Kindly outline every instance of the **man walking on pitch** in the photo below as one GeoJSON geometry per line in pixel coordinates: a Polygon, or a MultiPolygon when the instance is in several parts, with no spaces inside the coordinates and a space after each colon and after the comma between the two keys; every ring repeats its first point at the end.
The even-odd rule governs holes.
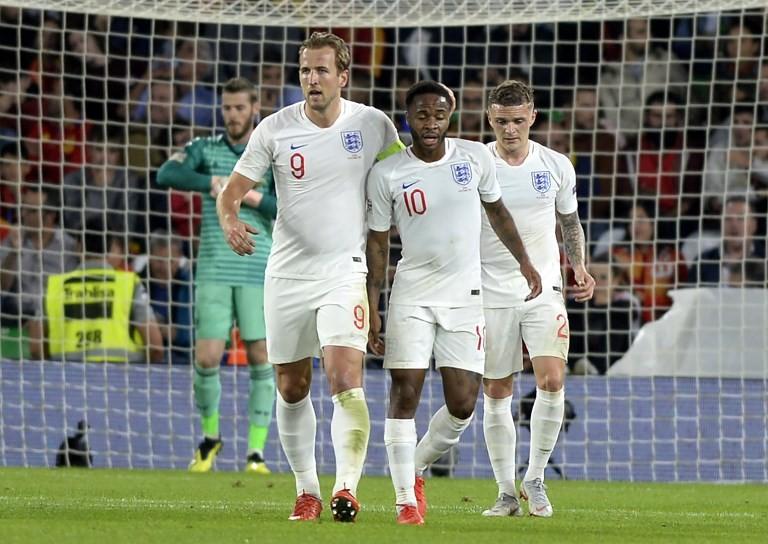
{"type": "Polygon", "coordinates": [[[265,119],[255,130],[229,182],[218,200],[219,221],[231,248],[240,255],[250,254],[259,242],[250,237],[257,229],[237,216],[242,198],[269,168],[273,167],[279,207],[274,233],[274,246],[266,272],[265,299],[268,350],[277,374],[277,422],[281,444],[295,476],[297,497],[291,520],[317,520],[323,508],[315,458],[316,416],[309,394],[312,375],[312,357],[322,354],[334,404],[331,433],[336,462],[336,478],[330,505],[335,521],[354,521],[360,509],[356,494],[367,450],[370,427],[368,411],[362,387],[362,367],[366,346],[369,320],[365,284],[365,178],[374,162],[402,149],[394,125],[381,111],[340,98],[349,78],[350,51],[345,42],[331,33],[313,33],[300,47],[299,74],[305,101],[285,108],[265,119]]]}
{"type": "Polygon", "coordinates": [[[511,412],[514,373],[522,371],[522,340],[526,345],[532,361],[537,384],[537,392],[530,421],[531,437],[529,465],[520,489],[521,498],[529,500],[529,514],[546,518],[553,514],[544,483],[544,471],[561,428],[564,406],[564,369],[568,354],[569,334],[567,314],[564,303],[559,250],[555,229],[559,218],[565,248],[576,282],[572,294],[578,302],[592,298],[595,282],[585,268],[585,247],[584,234],[578,217],[574,168],[567,157],[529,139],[529,131],[536,117],[532,90],[527,84],[517,81],[505,81],[490,92],[487,115],[497,139],[487,145],[493,154],[504,202],[511,212],[532,262],[542,277],[542,295],[533,300],[526,297],[526,277],[520,263],[510,255],[494,231],[492,217],[484,218],[481,243],[483,299],[487,336],[484,384],[484,432],[492,466],[499,488],[496,504],[482,513],[486,516],[521,515],[521,510],[515,488],[515,462],[516,434],[511,412]]]}
{"type": "Polygon", "coordinates": [[[483,371],[485,327],[482,308],[480,261],[481,205],[485,210],[498,236],[522,264],[522,271],[530,287],[529,299],[537,296],[541,289],[539,276],[531,265],[514,224],[501,199],[493,158],[484,144],[446,137],[454,102],[449,90],[437,82],[423,81],[411,87],[406,96],[407,117],[414,143],[405,151],[374,165],[368,180],[369,228],[367,252],[369,265],[368,296],[369,306],[376,306],[385,280],[389,249],[389,231],[393,218],[402,239],[403,255],[398,264],[389,303],[386,350],[379,336],[381,321],[376,312],[371,313],[371,349],[385,356],[384,363],[392,378],[388,416],[385,423],[385,443],[396,496],[397,520],[399,524],[422,525],[426,511],[422,472],[456,443],[472,418],[483,371]],[[442,377],[446,404],[433,415],[428,430],[418,445],[414,418],[432,353],[442,377]]]}
{"type": "Polygon", "coordinates": [[[188,468],[193,472],[209,472],[222,446],[219,428],[219,409],[221,394],[219,367],[234,319],[245,343],[250,375],[248,449],[245,470],[263,475],[270,472],[264,461],[264,448],[272,415],[275,396],[274,373],[267,356],[263,303],[264,293],[264,272],[271,244],[271,223],[277,213],[271,174],[265,170],[263,186],[246,195],[240,217],[259,228],[257,251],[246,258],[232,254],[218,224],[215,199],[245,148],[259,110],[258,91],[249,81],[239,78],[227,81],[222,88],[222,113],[227,133],[191,141],[181,153],[174,154],[158,171],[158,185],[203,193],[202,231],[196,270],[194,396],[201,419],[203,437],[188,468]]]}

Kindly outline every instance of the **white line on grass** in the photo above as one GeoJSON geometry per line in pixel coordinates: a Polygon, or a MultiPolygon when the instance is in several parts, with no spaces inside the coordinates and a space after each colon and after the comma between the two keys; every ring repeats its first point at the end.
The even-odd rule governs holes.
{"type": "MultiPolygon", "coordinates": [[[[184,510],[195,509],[217,511],[235,511],[252,512],[257,509],[273,512],[288,511],[293,507],[293,503],[273,501],[266,501],[255,499],[251,502],[232,502],[217,500],[177,500],[151,499],[140,497],[112,498],[86,498],[78,497],[59,498],[52,502],[51,497],[40,496],[0,496],[0,504],[21,506],[26,508],[59,509],[99,509],[106,510],[119,509],[123,511],[127,508],[167,510],[184,510]]],[[[642,510],[617,509],[557,508],[558,512],[586,515],[605,515],[641,517],[655,516],[664,517],[675,516],[699,518],[744,518],[753,519],[758,517],[755,513],[745,512],[707,512],[689,511],[677,512],[642,510]]],[[[444,513],[480,513],[483,507],[468,504],[463,506],[430,505],[430,511],[444,513]]],[[[369,503],[363,505],[363,511],[382,513],[392,512],[395,507],[369,503]]]]}

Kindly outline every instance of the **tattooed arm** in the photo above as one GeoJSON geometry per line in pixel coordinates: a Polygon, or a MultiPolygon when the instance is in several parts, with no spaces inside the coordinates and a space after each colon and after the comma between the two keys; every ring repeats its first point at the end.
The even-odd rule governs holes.
{"type": "Polygon", "coordinates": [[[577,211],[569,214],[557,214],[559,219],[562,236],[567,257],[570,264],[574,271],[576,286],[574,289],[574,297],[577,302],[583,302],[592,298],[595,285],[595,281],[587,271],[585,264],[585,236],[579,218],[577,211]]]}
{"type": "Polygon", "coordinates": [[[525,300],[530,300],[538,296],[541,292],[541,278],[530,261],[513,219],[501,199],[494,202],[482,202],[492,228],[502,242],[520,264],[521,272],[526,279],[531,290],[525,300]]]}
{"type": "Polygon", "coordinates": [[[367,280],[367,291],[370,319],[369,344],[373,353],[381,356],[384,352],[384,344],[379,336],[381,328],[381,319],[378,313],[378,308],[381,291],[385,283],[389,253],[389,232],[369,230],[366,251],[366,256],[368,269],[367,280]]]}

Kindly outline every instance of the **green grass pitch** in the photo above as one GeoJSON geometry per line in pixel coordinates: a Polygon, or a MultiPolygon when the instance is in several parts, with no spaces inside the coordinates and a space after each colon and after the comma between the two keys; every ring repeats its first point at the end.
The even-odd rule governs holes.
{"type": "Polygon", "coordinates": [[[768,538],[768,485],[742,485],[619,483],[550,480],[548,484],[555,509],[554,518],[484,518],[479,514],[494,499],[495,485],[490,481],[458,479],[428,479],[426,488],[430,508],[425,527],[402,527],[395,525],[391,481],[381,477],[364,477],[359,490],[363,509],[357,524],[334,524],[327,506],[332,480],[326,476],[322,481],[327,504],[320,523],[297,523],[286,521],[293,504],[293,481],[291,475],[255,476],[242,473],[191,474],[181,471],[24,469],[0,468],[0,537],[3,543],[92,543],[105,544],[157,542],[171,544],[258,543],[277,542],[285,544],[396,542],[484,544],[534,542],[602,542],[756,542],[768,538]]]}

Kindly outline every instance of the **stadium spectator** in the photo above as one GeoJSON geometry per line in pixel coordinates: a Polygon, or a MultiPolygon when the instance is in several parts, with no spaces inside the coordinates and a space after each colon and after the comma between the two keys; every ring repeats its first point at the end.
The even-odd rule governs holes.
{"type": "Polygon", "coordinates": [[[768,124],[768,54],[763,59],[758,86],[758,99],[757,97],[759,115],[758,116],[759,122],[762,124],[768,124]]]}
{"type": "Polygon", "coordinates": [[[144,222],[143,207],[138,180],[122,165],[124,150],[121,138],[116,134],[107,135],[105,127],[100,125],[93,128],[86,146],[86,165],[66,176],[63,183],[64,223],[68,229],[81,230],[86,223],[95,218],[103,218],[109,231],[116,234],[125,233],[136,235],[143,231],[144,222]]]}
{"type": "Polygon", "coordinates": [[[550,25],[512,24],[492,26],[489,30],[488,61],[489,68],[498,72],[498,79],[504,80],[514,75],[509,72],[511,67],[522,72],[521,80],[527,81],[534,87],[538,107],[545,110],[552,106],[552,95],[553,83],[560,87],[566,87],[572,83],[568,76],[571,71],[564,70],[555,61],[560,58],[556,53],[555,41],[550,25]]]}
{"type": "Polygon", "coordinates": [[[710,143],[710,148],[705,161],[702,192],[705,203],[705,212],[721,213],[723,201],[731,195],[738,195],[747,196],[750,192],[750,169],[752,165],[751,149],[753,144],[755,121],[755,115],[753,106],[737,106],[734,111],[727,128],[714,131],[710,143]]]}
{"type": "Polygon", "coordinates": [[[0,145],[4,141],[12,141],[18,139],[18,123],[21,104],[31,84],[31,78],[27,75],[20,73],[16,70],[16,62],[2,60],[0,64],[0,145]]]}
{"type": "Polygon", "coordinates": [[[22,325],[31,317],[40,314],[45,284],[49,275],[63,272],[75,266],[78,261],[75,240],[58,227],[59,211],[61,207],[59,187],[31,185],[21,194],[20,226],[12,229],[0,247],[0,313],[3,323],[16,327],[22,325]]]}
{"type": "Polygon", "coordinates": [[[17,142],[7,142],[0,150],[0,218],[7,224],[13,225],[19,221],[19,205],[24,182],[32,171],[32,165],[27,159],[26,149],[17,142]]]}
{"type": "Polygon", "coordinates": [[[164,344],[168,349],[168,361],[172,364],[189,364],[191,359],[193,335],[192,330],[192,272],[188,261],[183,255],[182,246],[179,240],[173,238],[168,231],[154,231],[149,240],[149,257],[137,272],[142,279],[148,292],[150,304],[158,321],[164,344]]]}
{"type": "Polygon", "coordinates": [[[406,113],[405,97],[408,89],[418,81],[418,75],[415,69],[401,67],[396,72],[393,92],[394,110],[391,116],[397,128],[400,139],[406,144],[411,142],[410,128],[407,122],[406,113]]]}
{"type": "Polygon", "coordinates": [[[200,39],[187,39],[181,41],[176,50],[176,62],[175,79],[179,94],[175,109],[176,115],[182,120],[187,121],[190,125],[207,128],[213,128],[216,117],[216,93],[210,82],[214,69],[213,46],[211,42],[200,39]]]}
{"type": "Polygon", "coordinates": [[[620,216],[624,210],[624,201],[621,197],[628,195],[631,189],[628,179],[626,179],[627,163],[624,155],[619,155],[616,140],[612,134],[601,127],[602,113],[598,106],[597,87],[582,86],[575,89],[569,104],[570,115],[565,118],[566,127],[570,128],[572,158],[577,178],[577,195],[579,203],[579,216],[584,223],[588,233],[587,240],[596,240],[609,229],[613,209],[620,216]]]}
{"type": "Polygon", "coordinates": [[[483,141],[487,135],[485,117],[484,99],[485,91],[481,80],[475,79],[468,79],[462,87],[460,93],[461,110],[458,112],[459,116],[459,126],[458,137],[465,139],[476,141],[483,141]]]}
{"type": "Polygon", "coordinates": [[[262,119],[283,107],[303,100],[303,95],[299,87],[285,83],[285,70],[282,51],[273,47],[265,49],[259,72],[260,80],[260,115],[262,119]]]}
{"type": "Polygon", "coordinates": [[[60,182],[64,176],[80,167],[84,161],[84,144],[88,137],[91,127],[90,122],[82,116],[80,99],[75,95],[71,85],[65,85],[65,81],[72,82],[72,78],[65,79],[62,75],[51,75],[43,78],[42,95],[39,100],[35,98],[28,99],[22,107],[22,135],[30,160],[40,162],[43,182],[60,182]]]}
{"type": "Polygon", "coordinates": [[[45,311],[30,323],[30,353],[33,358],[41,359],[47,357],[69,361],[100,362],[163,362],[164,354],[161,333],[150,306],[147,294],[138,276],[133,272],[115,270],[106,260],[108,238],[104,223],[98,220],[91,220],[81,233],[79,252],[83,259],[70,271],[50,275],[45,292],[45,311]]]}
{"type": "Polygon", "coordinates": [[[92,26],[98,21],[92,16],[90,24],[85,16],[73,21],[71,16],[67,21],[66,46],[64,60],[65,73],[78,75],[76,95],[83,97],[85,118],[95,122],[107,120],[113,122],[125,117],[124,105],[128,97],[128,70],[125,53],[111,48],[107,42],[107,34],[96,31],[92,26]]]}
{"type": "Polygon", "coordinates": [[[599,101],[606,118],[606,128],[615,131],[622,147],[626,140],[636,135],[641,126],[642,116],[642,107],[649,95],[665,89],[684,95],[687,81],[687,73],[683,63],[670,52],[662,48],[653,46],[649,40],[648,19],[631,19],[626,21],[623,36],[623,58],[617,62],[609,62],[605,64],[600,81],[599,101]]]}
{"type": "Polygon", "coordinates": [[[535,124],[531,130],[531,138],[535,141],[558,152],[567,156],[571,156],[571,142],[570,131],[561,112],[557,111],[553,111],[546,114],[541,112],[537,115],[535,124]]]}
{"type": "Polygon", "coordinates": [[[655,214],[656,199],[643,199],[637,201],[630,211],[630,223],[626,227],[622,242],[614,245],[612,253],[614,261],[620,265],[627,278],[630,288],[642,303],[642,321],[649,322],[659,318],[668,310],[672,302],[668,292],[687,279],[687,269],[674,244],[657,242],[655,214]]]}
{"type": "Polygon", "coordinates": [[[577,303],[571,300],[568,305],[570,336],[569,365],[573,374],[605,374],[608,368],[626,352],[630,345],[633,333],[639,327],[640,311],[640,303],[625,286],[625,279],[618,266],[609,264],[605,259],[594,259],[589,266],[589,270],[596,283],[593,299],[585,303],[577,303]]]}
{"type": "Polygon", "coordinates": [[[700,179],[696,174],[701,171],[701,157],[686,147],[684,100],[677,94],[664,91],[659,91],[648,96],[645,107],[643,122],[643,128],[636,145],[637,150],[633,162],[637,177],[637,193],[641,195],[656,198],[659,212],[657,230],[662,240],[674,240],[678,235],[678,223],[681,216],[687,216],[691,208],[695,206],[688,194],[696,195],[700,186],[700,179]]]}
{"type": "Polygon", "coordinates": [[[762,17],[747,17],[735,19],[732,25],[723,27],[724,36],[719,40],[721,47],[719,55],[715,62],[715,78],[710,99],[712,104],[713,114],[710,122],[717,122],[725,118],[730,112],[732,104],[750,101],[755,97],[754,88],[760,72],[761,37],[764,33],[762,17]]]}
{"type": "Polygon", "coordinates": [[[172,147],[172,133],[171,129],[174,122],[173,105],[176,99],[176,89],[169,79],[154,79],[149,88],[149,107],[144,111],[143,115],[134,119],[135,123],[131,125],[129,132],[128,153],[128,165],[139,174],[146,176],[148,171],[153,172],[166,160],[172,147]]]}
{"type": "Polygon", "coordinates": [[[728,198],[724,207],[722,229],[722,237],[720,245],[702,254],[689,270],[689,283],[698,286],[742,285],[746,283],[756,286],[765,286],[765,259],[766,253],[765,240],[756,238],[757,221],[749,201],[741,195],[728,198]]]}

